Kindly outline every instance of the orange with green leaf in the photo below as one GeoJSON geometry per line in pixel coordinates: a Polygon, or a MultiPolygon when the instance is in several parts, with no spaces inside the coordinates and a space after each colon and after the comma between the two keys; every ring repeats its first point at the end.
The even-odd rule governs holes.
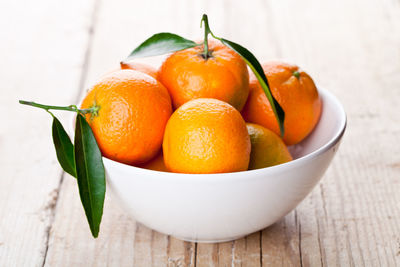
{"type": "Polygon", "coordinates": [[[172,112],[170,97],[167,91],[163,85],[155,79],[138,71],[127,69],[113,72],[105,76],[93,86],[84,99],[81,106],[82,109],[91,108],[96,108],[98,112],[86,114],[86,118],[93,132],[103,156],[122,163],[136,165],[144,163],[151,159],[157,154],[161,147],[165,126],[172,112]]]}
{"type": "Polygon", "coordinates": [[[248,96],[249,84],[249,76],[247,66],[243,59],[235,52],[217,40],[209,40],[207,46],[202,45],[176,52],[170,55],[163,63],[158,74],[158,79],[165,85],[169,92],[175,109],[187,102],[193,99],[200,98],[215,98],[227,102],[239,110],[243,108],[248,96]]]}
{"type": "MultiPolygon", "coordinates": [[[[268,79],[272,94],[285,111],[285,120],[284,125],[285,131],[283,139],[287,145],[293,145],[302,141],[314,128],[317,123],[321,113],[322,104],[316,87],[311,77],[296,65],[279,62],[270,62],[262,65],[265,74],[268,79]]],[[[253,74],[250,80],[250,93],[246,104],[241,113],[246,121],[259,124],[271,130],[279,135],[280,133],[280,128],[274,114],[273,110],[258,81],[253,74]]]]}

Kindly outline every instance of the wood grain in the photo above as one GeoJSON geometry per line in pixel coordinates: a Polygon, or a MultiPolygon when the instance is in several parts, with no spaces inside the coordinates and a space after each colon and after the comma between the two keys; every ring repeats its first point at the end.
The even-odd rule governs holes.
{"type": "MultiPolygon", "coordinates": [[[[33,100],[50,104],[69,104],[75,101],[77,96],[88,37],[88,24],[87,16],[93,9],[93,1],[82,2],[73,0],[68,2],[40,0],[42,1],[2,1],[0,5],[0,28],[1,36],[0,49],[1,58],[0,73],[1,86],[0,93],[0,111],[2,115],[0,129],[0,168],[1,172],[0,187],[0,266],[41,266],[45,260],[50,229],[54,216],[54,208],[57,202],[62,172],[57,162],[51,138],[51,116],[44,111],[17,104],[19,99],[33,100]]],[[[63,122],[65,115],[61,113],[56,113],[63,122]]]]}
{"type": "Polygon", "coordinates": [[[0,18],[19,29],[5,29],[9,40],[0,43],[0,51],[12,51],[4,54],[7,68],[1,66],[0,76],[12,93],[1,88],[0,109],[3,114],[13,114],[16,118],[6,117],[6,124],[0,125],[0,164],[4,179],[0,179],[0,212],[3,217],[0,221],[0,265],[93,266],[372,266],[400,266],[400,128],[398,107],[400,102],[400,2],[388,0],[319,1],[315,0],[190,1],[180,0],[161,1],[95,0],[83,3],[74,2],[69,5],[40,0],[33,12],[22,11],[25,19],[19,22],[8,15],[19,10],[17,4],[8,4],[12,12],[4,12],[0,18]],[[310,74],[318,85],[332,91],[345,106],[348,118],[348,128],[337,155],[321,182],[296,209],[269,228],[235,241],[217,244],[198,244],[186,242],[155,232],[137,223],[124,213],[112,196],[107,195],[99,239],[92,239],[79,199],[75,180],[66,175],[61,180],[61,171],[56,163],[50,139],[50,121],[47,114],[15,107],[16,99],[21,96],[51,103],[77,101],[78,85],[81,94],[104,73],[118,67],[118,63],[139,43],[153,33],[165,31],[175,32],[189,38],[200,39],[203,33],[198,27],[202,12],[208,13],[213,32],[247,46],[262,61],[278,58],[297,63],[310,74]],[[30,40],[31,46],[26,46],[26,39],[30,40]]]}
{"type": "Polygon", "coordinates": [[[313,21],[305,20],[302,14],[297,12],[286,15],[287,5],[274,5],[273,11],[282,15],[275,21],[284,25],[298,25],[295,29],[285,27],[282,43],[290,43],[288,36],[303,42],[297,44],[298,50],[288,50],[288,57],[295,58],[314,73],[318,84],[325,86],[335,93],[346,107],[348,118],[348,129],[339,153],[319,186],[308,199],[297,208],[297,212],[301,227],[301,252],[303,265],[338,265],[395,266],[399,264],[399,257],[395,256],[398,248],[399,229],[391,218],[392,214],[398,214],[399,204],[398,195],[384,192],[398,187],[399,170],[385,167],[390,162],[396,161],[399,148],[394,132],[398,132],[399,126],[394,121],[395,105],[390,104],[399,99],[398,87],[400,80],[388,75],[391,71],[400,69],[399,51],[392,48],[399,46],[400,38],[398,8],[398,4],[384,6],[376,1],[357,2],[346,2],[346,9],[339,1],[323,5],[310,1],[300,3],[292,2],[293,8],[298,10],[303,5],[311,5],[319,10],[313,14],[313,21]],[[322,255],[320,259],[313,257],[318,254],[322,255]],[[391,36],[386,36],[385,32],[391,32],[391,36]],[[372,15],[375,21],[369,20],[372,15]],[[335,36],[327,35],[335,32],[335,36]]]}

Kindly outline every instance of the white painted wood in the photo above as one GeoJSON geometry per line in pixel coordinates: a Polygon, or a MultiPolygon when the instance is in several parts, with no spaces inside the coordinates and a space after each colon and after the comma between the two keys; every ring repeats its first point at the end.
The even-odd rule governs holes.
{"type": "Polygon", "coordinates": [[[0,112],[2,116],[0,127],[0,168],[1,172],[0,187],[0,266],[41,266],[46,256],[48,235],[53,219],[62,172],[57,163],[51,137],[51,117],[45,111],[17,104],[19,99],[32,100],[44,103],[64,105],[75,101],[78,91],[87,44],[91,13],[93,8],[93,1],[56,1],[41,0],[37,1],[0,1],[0,30],[1,34],[0,51],[0,112]]]}

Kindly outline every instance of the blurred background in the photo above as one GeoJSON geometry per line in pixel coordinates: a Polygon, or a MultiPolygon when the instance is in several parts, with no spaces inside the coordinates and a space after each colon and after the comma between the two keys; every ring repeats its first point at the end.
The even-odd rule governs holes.
{"type": "MultiPolygon", "coordinates": [[[[261,62],[279,58],[298,65],[312,76],[317,85],[333,92],[343,104],[348,116],[348,129],[338,156],[318,187],[297,209],[263,235],[265,244],[276,249],[276,259],[290,262],[299,255],[311,263],[328,263],[348,265],[377,264],[392,266],[399,264],[400,226],[400,157],[400,128],[398,107],[400,103],[400,2],[395,0],[340,1],[296,0],[200,1],[176,0],[161,1],[105,0],[20,0],[14,1],[0,0],[0,118],[0,266],[79,264],[97,259],[109,265],[125,265],[118,253],[134,256],[145,259],[149,248],[154,249],[154,233],[143,228],[139,232],[132,221],[111,201],[107,201],[101,237],[94,242],[90,236],[73,179],[62,172],[57,163],[51,139],[51,118],[46,112],[19,105],[18,99],[32,100],[41,103],[57,105],[77,104],[84,91],[102,75],[118,67],[120,62],[142,41],[157,32],[172,32],[190,39],[200,39],[204,36],[199,24],[203,13],[208,13],[211,28],[215,34],[239,43],[252,51],[261,62]]],[[[59,113],[64,125],[68,125],[69,114],[59,113]]],[[[159,235],[156,240],[167,238],[159,235]]],[[[218,247],[211,250],[218,254],[218,247]]]]}

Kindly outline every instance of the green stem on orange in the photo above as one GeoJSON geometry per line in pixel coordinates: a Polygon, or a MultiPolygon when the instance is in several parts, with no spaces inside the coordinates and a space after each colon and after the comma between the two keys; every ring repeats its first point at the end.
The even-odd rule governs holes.
{"type": "Polygon", "coordinates": [[[19,100],[19,103],[25,105],[27,105],[43,109],[49,112],[49,110],[60,110],[76,112],[81,114],[85,114],[92,113],[97,114],[98,110],[99,110],[99,106],[92,106],[91,108],[85,109],[78,109],[76,105],[62,106],[57,106],[45,105],[29,101],[19,100]]]}
{"type": "Polygon", "coordinates": [[[210,28],[209,29],[208,18],[206,14],[203,14],[203,16],[201,22],[201,28],[204,21],[204,39],[203,43],[204,47],[203,57],[207,60],[210,56],[209,53],[208,40],[208,36],[211,32],[212,35],[210,28]]]}

